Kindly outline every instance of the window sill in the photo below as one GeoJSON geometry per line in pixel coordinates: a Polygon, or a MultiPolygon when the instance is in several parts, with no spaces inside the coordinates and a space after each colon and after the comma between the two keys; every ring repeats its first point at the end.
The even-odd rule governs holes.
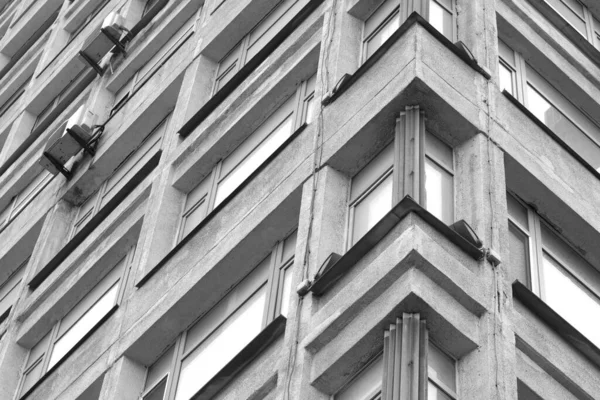
{"type": "Polygon", "coordinates": [[[545,323],[571,345],[581,352],[584,356],[600,367],[600,349],[585,336],[568,322],[528,288],[525,284],[517,280],[512,284],[513,296],[526,307],[533,312],[545,323]]]}
{"type": "Polygon", "coordinates": [[[114,314],[117,310],[119,306],[118,305],[114,305],[99,322],[95,324],[64,356],[42,376],[38,380],[28,391],[19,398],[20,400],[24,400],[40,386],[45,380],[67,360],[72,354],[78,350],[81,346],[90,336],[94,334],[96,330],[114,314]]]}
{"type": "Polygon", "coordinates": [[[240,192],[278,156],[306,127],[307,123],[304,123],[270,156],[249,176],[215,208],[211,212],[207,214],[205,218],[174,246],[174,248],[170,251],[153,267],[142,277],[136,285],[139,290],[153,276],[183,247],[201,230],[240,192]]]}
{"type": "Polygon", "coordinates": [[[183,139],[188,136],[243,82],[247,79],[250,75],[276,48],[280,46],[291,33],[321,4],[323,0],[311,0],[307,4],[300,12],[267,43],[265,47],[261,50],[246,64],[217,92],[179,129],[178,133],[183,139]]]}
{"type": "Polygon", "coordinates": [[[189,400],[210,400],[221,390],[231,382],[239,372],[249,364],[268,347],[273,343],[284,333],[287,320],[283,315],[280,315],[270,323],[224,367],[203,387],[189,400]]]}
{"type": "Polygon", "coordinates": [[[323,105],[327,106],[340,96],[355,82],[363,75],[415,24],[418,23],[440,42],[462,60],[486,79],[489,80],[491,76],[489,72],[477,63],[477,61],[470,58],[465,54],[453,43],[435,28],[417,12],[413,12],[391,36],[352,74],[343,79],[339,85],[335,87],[331,93],[323,101],[323,105]]]}
{"type": "Polygon", "coordinates": [[[591,60],[597,65],[600,65],[600,51],[597,49],[572,26],[555,10],[544,0],[530,0],[530,2],[533,6],[536,9],[548,20],[563,34],[573,43],[591,60]]]}
{"type": "Polygon", "coordinates": [[[325,269],[317,274],[309,290],[316,296],[321,296],[340,279],[363,257],[369,252],[400,222],[410,213],[414,212],[452,242],[476,260],[481,259],[484,255],[483,249],[476,247],[417,203],[410,196],[406,196],[342,256],[332,253],[324,264],[325,269]]]}
{"type": "Polygon", "coordinates": [[[158,165],[161,155],[161,151],[159,151],[149,160],[113,198],[66,244],[42,269],[40,269],[28,283],[30,290],[36,290],[52,273],[95,229],[108,216],[154,169],[158,165]]]}
{"type": "Polygon", "coordinates": [[[597,178],[600,179],[600,172],[596,171],[592,165],[591,165],[566,143],[543,122],[538,118],[524,105],[520,102],[512,95],[507,91],[505,90],[501,93],[521,111],[528,117],[556,142],[572,156],[578,161],[590,172],[597,178]]]}

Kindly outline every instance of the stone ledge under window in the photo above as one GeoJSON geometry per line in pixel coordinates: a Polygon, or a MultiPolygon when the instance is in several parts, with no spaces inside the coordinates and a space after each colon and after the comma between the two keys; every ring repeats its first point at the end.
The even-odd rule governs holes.
{"type": "Polygon", "coordinates": [[[247,63],[219,90],[178,130],[178,134],[183,138],[188,136],[243,82],[247,79],[254,70],[278,47],[295,31],[322,2],[324,0],[310,0],[291,21],[287,24],[247,63]]]}
{"type": "Polygon", "coordinates": [[[483,258],[485,250],[476,247],[455,231],[425,209],[409,196],[406,196],[395,206],[356,243],[343,255],[332,254],[324,263],[324,269],[317,274],[309,290],[316,296],[321,296],[331,287],[363,257],[370,251],[401,221],[410,213],[414,212],[452,242],[476,260],[483,258]]]}
{"type": "Polygon", "coordinates": [[[574,327],[535,294],[524,284],[516,279],[512,285],[513,297],[520,301],[526,307],[533,312],[545,323],[592,362],[600,367],[600,349],[578,330],[574,327]]]}
{"type": "Polygon", "coordinates": [[[247,345],[228,363],[204,386],[190,399],[193,400],[210,400],[221,390],[230,383],[241,370],[249,364],[269,346],[277,340],[282,335],[285,330],[287,318],[282,315],[280,315],[270,323],[247,345]]]}
{"type": "Polygon", "coordinates": [[[342,79],[329,95],[323,101],[323,105],[327,106],[340,96],[355,82],[370,69],[372,65],[376,63],[414,24],[419,24],[440,42],[473,69],[483,76],[487,81],[492,77],[488,71],[478,64],[476,60],[470,58],[464,53],[453,43],[434,27],[429,22],[416,12],[413,12],[391,36],[351,75],[345,75],[342,79]]]}
{"type": "Polygon", "coordinates": [[[97,214],[90,219],[90,220],[44,267],[40,269],[28,283],[30,290],[34,290],[39,287],[80,244],[91,234],[102,221],[124,201],[127,197],[155,168],[158,164],[163,151],[158,151],[130,180],[97,214]]]}
{"type": "Polygon", "coordinates": [[[24,394],[18,400],[24,400],[40,386],[45,380],[67,360],[72,354],[78,350],[81,346],[90,336],[94,334],[97,329],[116,312],[120,305],[114,305],[106,314],[103,318],[99,321],[76,343],[60,360],[38,379],[38,381],[24,394]]]}
{"type": "Polygon", "coordinates": [[[248,177],[234,190],[218,205],[194,228],[180,241],[153,267],[140,279],[136,286],[139,289],[167,263],[167,262],[201,230],[241,191],[259,174],[299,135],[306,127],[308,123],[303,123],[291,136],[248,177]]]}
{"type": "Polygon", "coordinates": [[[521,111],[528,117],[564,149],[597,178],[600,179],[600,172],[595,170],[593,166],[591,165],[584,159],[572,148],[565,142],[552,130],[542,121],[532,113],[529,109],[506,90],[503,90],[502,94],[521,111]]]}

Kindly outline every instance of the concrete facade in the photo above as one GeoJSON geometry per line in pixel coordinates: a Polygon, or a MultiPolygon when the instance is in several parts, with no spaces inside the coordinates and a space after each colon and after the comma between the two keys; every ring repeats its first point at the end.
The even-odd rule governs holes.
{"type": "MultiPolygon", "coordinates": [[[[529,205],[590,265],[588,286],[600,296],[600,220],[600,176],[500,90],[498,74],[498,37],[510,46],[592,120],[600,123],[600,52],[554,16],[545,0],[455,0],[453,41],[431,27],[428,15],[410,14],[370,63],[361,59],[364,22],[381,0],[297,0],[298,14],[258,55],[260,64],[238,70],[239,79],[217,103],[213,88],[220,61],[269,13],[278,0],[159,0],[146,10],[146,0],[0,0],[0,57],[0,105],[15,101],[0,114],[0,291],[21,270],[10,309],[0,323],[0,399],[142,399],[148,368],[284,240],[297,230],[289,308],[283,330],[234,374],[222,373],[227,380],[210,399],[332,399],[383,347],[383,331],[403,313],[419,313],[427,322],[428,337],[456,361],[456,395],[459,400],[600,399],[600,349],[592,343],[585,352],[567,328],[544,317],[545,313],[514,293],[516,279],[531,290],[530,271],[517,265],[511,252],[507,190],[529,205]],[[415,106],[424,113],[426,130],[451,146],[454,160],[453,221],[465,220],[482,242],[479,258],[465,250],[464,239],[425,211],[409,211],[344,270],[324,293],[295,293],[298,284],[325,279],[321,268],[333,252],[349,259],[349,195],[353,177],[387,144],[397,139],[397,120],[415,106]],[[215,206],[193,230],[180,235],[186,196],[275,111],[316,73],[314,119],[306,124],[296,115],[294,134],[222,203],[215,206]],[[46,370],[28,392],[20,389],[31,349],[87,296],[124,256],[127,260],[114,309],[53,368],[46,370]],[[93,157],[81,151],[65,165],[73,173],[68,179],[58,173],[37,186],[31,184],[45,172],[38,162],[49,140],[82,103],[96,115],[95,124],[104,126],[93,157]],[[119,11],[129,32],[125,53],[105,57],[100,76],[78,54],[112,11],[119,11]],[[134,87],[119,108],[114,108],[130,81],[134,87]],[[471,59],[452,42],[462,42],[472,53],[471,59]],[[131,160],[137,160],[123,175],[113,175],[131,160]],[[336,87],[346,73],[353,78],[336,87]]],[[[396,203],[408,194],[424,207],[419,190],[395,190],[396,203]]],[[[581,0],[587,12],[600,20],[600,2],[581,0]]],[[[419,1],[402,1],[423,14],[419,1]]],[[[408,150],[395,157],[398,164],[408,160],[408,150]]],[[[600,315],[589,315],[596,323],[600,331],[600,315]]]]}

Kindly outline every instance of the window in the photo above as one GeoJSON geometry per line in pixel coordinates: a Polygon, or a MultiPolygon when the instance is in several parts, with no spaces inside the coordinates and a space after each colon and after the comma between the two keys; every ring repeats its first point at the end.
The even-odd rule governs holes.
{"type": "Polygon", "coordinates": [[[6,101],[0,108],[0,116],[2,116],[15,104],[19,104],[17,103],[25,91],[32,78],[31,74],[19,87],[6,101]]]}
{"type": "MultiPolygon", "coordinates": [[[[370,230],[393,206],[393,192],[401,189],[394,187],[393,173],[395,158],[402,157],[398,154],[394,154],[394,144],[392,143],[385,148],[357,174],[352,179],[349,204],[349,234],[348,247],[352,246],[370,230]]],[[[453,153],[451,148],[429,132],[425,132],[425,141],[424,173],[425,181],[422,204],[428,211],[447,224],[453,223],[454,196],[453,183],[453,153]]]]}
{"type": "Polygon", "coordinates": [[[141,396],[142,400],[188,400],[203,387],[272,321],[280,314],[286,316],[289,308],[288,304],[290,300],[292,268],[296,243],[296,231],[288,237],[274,246],[272,252],[211,309],[177,339],[176,343],[172,346],[147,370],[145,388],[141,396]]]}
{"type": "Polygon", "coordinates": [[[98,190],[93,194],[80,206],[72,229],[70,235],[70,239],[74,236],[101,210],[123,189],[126,185],[150,160],[156,153],[161,143],[168,122],[169,116],[156,126],[152,131],[142,142],[137,149],[132,152],[103,183],[98,190]]]}
{"type": "Polygon", "coordinates": [[[0,287],[0,323],[4,321],[8,316],[12,307],[16,302],[18,300],[19,292],[26,267],[29,261],[29,257],[27,257],[25,261],[18,267],[0,287]]]}
{"type": "Polygon", "coordinates": [[[511,194],[507,194],[507,203],[509,215],[509,225],[511,260],[513,264],[528,272],[529,287],[553,309],[597,346],[600,346],[600,332],[597,328],[597,322],[600,317],[600,273],[586,261],[566,242],[560,237],[558,233],[530,207],[526,205],[511,194]]]}
{"type": "MultiPolygon", "coordinates": [[[[387,384],[389,389],[393,383],[383,383],[391,369],[392,375],[400,375],[399,366],[395,365],[386,367],[386,363],[391,362],[386,357],[386,348],[383,353],[377,356],[360,371],[355,376],[345,387],[334,396],[334,400],[382,400],[382,387],[387,384]]],[[[433,342],[427,341],[427,400],[457,400],[456,385],[456,361],[441,350],[433,342]]],[[[397,328],[392,325],[385,335],[386,342],[390,336],[395,336],[395,330],[402,327],[397,328]]],[[[419,346],[419,340],[414,344],[408,342],[408,346],[419,346]]],[[[387,378],[395,378],[394,381],[399,381],[398,377],[388,375],[387,378]]],[[[396,400],[396,396],[388,396],[384,398],[392,398],[396,400]]],[[[398,353],[399,358],[405,356],[398,353]]],[[[393,345],[390,352],[394,352],[393,345]]],[[[408,365],[406,362],[400,365],[408,365]]],[[[405,341],[404,337],[399,340],[405,341]]],[[[414,369],[418,371],[419,367],[414,369]]]]}
{"type": "Polygon", "coordinates": [[[290,96],[287,101],[268,117],[266,121],[226,157],[213,168],[212,172],[188,193],[182,212],[182,219],[179,231],[179,241],[183,238],[206,217],[206,215],[226,199],[285,142],[302,123],[304,117],[306,122],[310,122],[314,114],[313,98],[316,75],[301,84],[295,95],[290,96]],[[301,101],[297,100],[300,95],[301,101]]]}
{"type": "Polygon", "coordinates": [[[43,170],[18,194],[14,197],[4,209],[0,211],[0,229],[2,228],[16,218],[25,207],[30,204],[33,199],[46,187],[53,178],[52,174],[45,170],[43,170]]]}
{"type": "Polygon", "coordinates": [[[78,303],[35,345],[30,350],[24,368],[20,384],[20,392],[21,396],[31,389],[35,383],[70,353],[73,349],[77,347],[87,334],[94,330],[102,320],[120,301],[122,297],[129,268],[133,258],[134,249],[132,248],[79,303],[78,303]]]}
{"type": "MultiPolygon", "coordinates": [[[[402,18],[400,14],[400,9],[404,0],[385,0],[381,4],[365,21],[363,31],[363,49],[362,58],[363,62],[369,58],[400,26],[402,18]]],[[[454,41],[454,35],[456,25],[454,7],[454,0],[429,0],[429,13],[427,18],[434,27],[450,40],[454,41]]]]}
{"type": "Polygon", "coordinates": [[[155,55],[138,70],[133,75],[115,94],[115,102],[110,114],[111,116],[120,110],[123,106],[147,81],[151,79],[158,70],[170,60],[170,59],[192,35],[195,19],[193,15],[182,26],[155,55]]]}
{"type": "Polygon", "coordinates": [[[580,34],[597,48],[600,49],[600,42],[598,42],[600,27],[598,20],[594,17],[589,9],[577,0],[544,0],[556,11],[580,34]]]}
{"type": "Polygon", "coordinates": [[[147,0],[145,5],[142,16],[143,15],[147,14],[160,0],[147,0]]]}
{"type": "Polygon", "coordinates": [[[591,118],[565,97],[536,71],[533,67],[526,63],[522,55],[513,51],[505,44],[499,40],[500,56],[499,60],[500,66],[499,70],[501,89],[505,89],[522,103],[541,121],[595,169],[600,171],[600,126],[591,118]]]}
{"type": "Polygon", "coordinates": [[[278,3],[252,30],[249,34],[244,37],[219,63],[217,70],[215,82],[213,90],[213,94],[220,90],[234,75],[266,45],[275,35],[279,31],[288,23],[299,10],[302,2],[298,0],[283,0],[278,3]]]}

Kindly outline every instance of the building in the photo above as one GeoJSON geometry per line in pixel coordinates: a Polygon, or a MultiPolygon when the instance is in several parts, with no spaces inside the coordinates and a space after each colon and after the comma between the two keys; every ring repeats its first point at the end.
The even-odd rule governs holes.
{"type": "Polygon", "coordinates": [[[587,0],[0,0],[0,399],[171,400],[176,399],[527,400],[600,399],[600,129],[600,2],[587,0]]]}

